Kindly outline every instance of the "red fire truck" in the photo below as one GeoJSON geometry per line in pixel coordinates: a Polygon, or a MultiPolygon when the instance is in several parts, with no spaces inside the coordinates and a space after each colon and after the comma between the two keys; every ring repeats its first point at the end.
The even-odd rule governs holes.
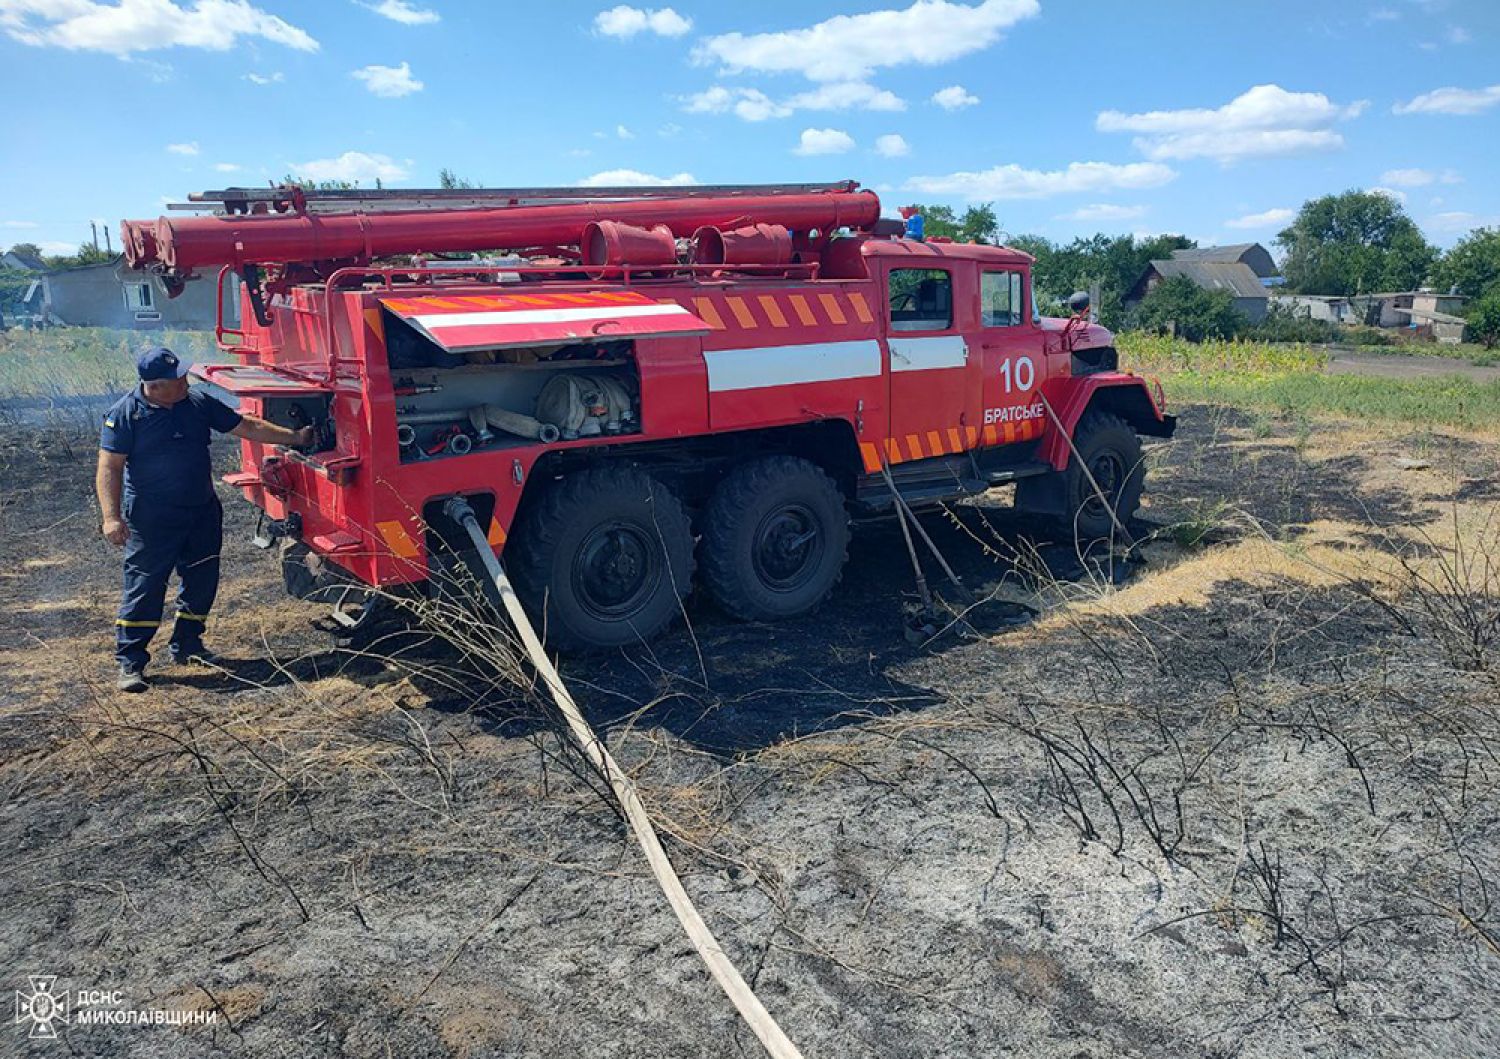
{"type": "Polygon", "coordinates": [[[241,363],[200,366],[198,375],[239,398],[245,409],[287,426],[318,425],[321,441],[308,452],[243,443],[241,470],[226,479],[264,512],[265,538],[281,536],[289,587],[301,594],[330,582],[352,587],[359,620],[389,593],[422,592],[464,538],[441,512],[446,498],[467,498],[550,644],[562,649],[620,645],[659,633],[699,587],[733,617],[762,621],[806,613],[833,591],[847,557],[851,513],[890,511],[897,493],[913,506],[1016,483],[1016,505],[1059,521],[1083,539],[1109,536],[1136,511],[1144,479],[1139,435],[1170,437],[1176,424],[1146,380],[1119,369],[1111,335],[1079,311],[1069,320],[1041,318],[1033,301],[1030,256],[1008,248],[904,237],[902,222],[883,219],[876,195],[850,182],[822,185],[366,192],[231,189],[192,196],[213,215],[124,222],[121,237],[131,266],[154,272],[171,292],[199,271],[213,270],[240,319],[220,319],[219,342],[241,363]]]}

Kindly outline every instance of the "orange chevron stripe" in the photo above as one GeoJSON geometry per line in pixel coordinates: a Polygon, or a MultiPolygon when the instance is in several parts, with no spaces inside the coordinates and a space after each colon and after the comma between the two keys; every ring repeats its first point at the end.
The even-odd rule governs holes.
{"type": "Polygon", "coordinates": [[[899,446],[895,438],[886,438],[884,441],[888,462],[893,463],[902,462],[904,458],[901,454],[899,446]]]}
{"type": "Polygon", "coordinates": [[[1007,422],[1002,425],[1002,442],[1008,444],[1018,440],[1018,432],[1017,424],[1007,422]]]}
{"type": "Polygon", "coordinates": [[[948,428],[947,433],[950,445],[949,452],[957,452],[965,448],[957,428],[948,428]]]}
{"type": "Polygon", "coordinates": [[[946,455],[947,451],[939,434],[935,431],[929,431],[926,435],[930,452],[934,455],[946,455]]]}
{"type": "Polygon", "coordinates": [[[912,459],[920,459],[924,458],[925,454],[921,446],[920,438],[914,434],[908,434],[905,440],[912,459]]]}
{"type": "Polygon", "coordinates": [[[793,309],[804,326],[816,326],[818,321],[804,297],[799,294],[792,294],[788,299],[793,309]]]}
{"type": "Polygon", "coordinates": [[[987,446],[992,446],[998,443],[998,433],[994,424],[986,424],[983,429],[984,444],[987,446]]]}
{"type": "Polygon", "coordinates": [[[979,434],[978,428],[971,426],[964,427],[967,443],[966,448],[973,448],[977,445],[979,434]]]}
{"type": "Polygon", "coordinates": [[[843,313],[836,296],[829,293],[823,293],[818,296],[825,311],[833,323],[839,325],[847,324],[847,320],[843,313]]]}
{"type": "Polygon", "coordinates": [[[863,295],[854,291],[847,296],[853,307],[856,316],[861,323],[869,324],[874,321],[868,305],[863,295]]]}
{"type": "Polygon", "coordinates": [[[755,329],[758,325],[754,317],[750,312],[741,298],[729,296],[724,299],[728,307],[742,328],[755,329]]]}
{"type": "Polygon", "coordinates": [[[497,519],[492,517],[487,537],[487,541],[493,549],[501,546],[507,541],[507,534],[497,519]]]}
{"type": "Polygon", "coordinates": [[[789,324],[778,303],[778,299],[772,295],[760,295],[758,299],[763,311],[774,328],[784,328],[789,324]]]}
{"type": "Polygon", "coordinates": [[[871,473],[877,472],[880,468],[881,464],[879,452],[875,445],[869,442],[860,442],[860,449],[865,470],[871,473]]]}
{"type": "Polygon", "coordinates": [[[416,558],[419,554],[419,550],[415,542],[401,523],[396,521],[377,522],[376,527],[389,548],[393,553],[403,558],[410,559],[416,558]]]}
{"type": "Polygon", "coordinates": [[[723,330],[725,326],[712,299],[704,297],[694,297],[692,300],[698,316],[704,320],[713,330],[723,330]]]}

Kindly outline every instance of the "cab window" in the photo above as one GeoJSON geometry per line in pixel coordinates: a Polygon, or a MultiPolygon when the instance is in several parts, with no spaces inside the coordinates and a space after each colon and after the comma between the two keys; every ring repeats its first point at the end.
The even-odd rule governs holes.
{"type": "Polygon", "coordinates": [[[890,311],[890,324],[892,332],[939,331],[951,329],[953,322],[952,276],[947,270],[899,268],[890,270],[888,286],[890,311]]]}
{"type": "Polygon", "coordinates": [[[981,314],[982,326],[987,328],[1016,326],[1023,322],[1023,289],[1022,274],[1017,271],[995,272],[985,271],[981,277],[981,314]]]}

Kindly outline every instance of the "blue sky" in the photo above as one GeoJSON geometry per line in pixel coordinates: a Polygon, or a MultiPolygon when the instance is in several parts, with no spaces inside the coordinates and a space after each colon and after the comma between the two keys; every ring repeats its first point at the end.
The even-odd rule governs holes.
{"type": "Polygon", "coordinates": [[[685,0],[661,7],[467,0],[108,0],[0,0],[0,84],[9,103],[0,180],[0,246],[27,240],[59,253],[88,237],[88,220],[154,216],[192,190],[264,182],[286,173],[432,187],[442,166],[495,186],[666,179],[700,183],[856,179],[878,190],[889,212],[906,201],[993,202],[1005,231],[1063,239],[1092,232],[1183,233],[1202,242],[1270,240],[1305,198],[1350,188],[1388,188],[1434,241],[1446,246],[1474,226],[1500,224],[1500,5],[1491,0],[1419,0],[1112,3],[1107,0],[805,0],[727,4],[685,0]]]}

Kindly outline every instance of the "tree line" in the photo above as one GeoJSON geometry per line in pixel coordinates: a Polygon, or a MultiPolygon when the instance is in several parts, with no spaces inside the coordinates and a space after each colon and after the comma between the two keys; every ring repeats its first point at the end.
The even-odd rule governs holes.
{"type": "MultiPolygon", "coordinates": [[[[1409,290],[1424,286],[1464,296],[1469,330],[1489,346],[1500,342],[1500,228],[1476,228],[1445,253],[1430,243],[1394,197],[1377,192],[1351,191],[1309,199],[1273,242],[1282,250],[1283,292],[1346,297],[1409,290]]],[[[1099,290],[1097,309],[1105,326],[1156,329],[1171,321],[1187,337],[1228,337],[1249,331],[1249,324],[1226,291],[1208,291],[1183,278],[1161,282],[1137,305],[1128,308],[1123,301],[1145,274],[1150,261],[1170,258],[1173,250],[1194,248],[1198,244],[1180,235],[1142,236],[1097,234],[1058,244],[1040,235],[1003,235],[991,203],[972,206],[959,215],[948,205],[915,205],[924,216],[926,237],[1006,245],[1031,254],[1038,305],[1046,312],[1064,312],[1065,299],[1075,290],[1099,290]]],[[[1316,329],[1274,310],[1258,331],[1270,338],[1310,338],[1316,329]]]]}

